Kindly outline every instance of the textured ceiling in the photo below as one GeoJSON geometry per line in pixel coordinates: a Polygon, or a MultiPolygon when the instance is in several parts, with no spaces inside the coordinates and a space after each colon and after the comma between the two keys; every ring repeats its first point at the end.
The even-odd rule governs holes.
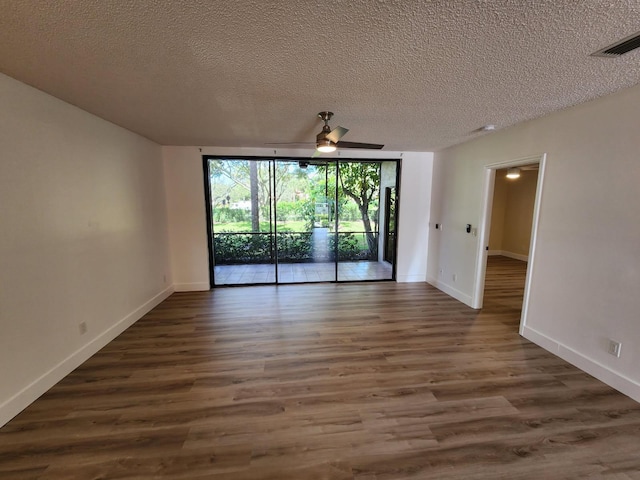
{"type": "Polygon", "coordinates": [[[589,54],[640,30],[640,0],[469,0],[465,1],[349,0],[192,1],[154,0],[57,0],[0,0],[0,71],[164,145],[197,145],[261,147],[270,142],[312,141],[321,126],[316,112],[329,109],[336,113],[331,125],[343,125],[351,130],[343,140],[384,143],[387,151],[433,151],[484,134],[475,130],[486,124],[495,124],[498,129],[634,85],[640,81],[640,49],[616,59],[593,58],[589,54]]]}

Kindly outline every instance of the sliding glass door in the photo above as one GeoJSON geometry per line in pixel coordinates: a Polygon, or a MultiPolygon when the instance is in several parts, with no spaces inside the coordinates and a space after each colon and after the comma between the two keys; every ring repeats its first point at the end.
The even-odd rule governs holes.
{"type": "MultiPolygon", "coordinates": [[[[342,161],[338,165],[338,181],[339,203],[338,226],[338,281],[372,280],[391,279],[393,275],[393,268],[379,257],[379,243],[381,179],[382,162],[342,161]]],[[[395,172],[395,162],[391,162],[394,166],[395,172]]]]}
{"type": "Polygon", "coordinates": [[[334,259],[335,215],[335,163],[321,162],[276,160],[276,175],[286,175],[280,182],[282,186],[276,198],[276,224],[278,283],[324,282],[336,280],[336,267],[334,259]]]}
{"type": "Polygon", "coordinates": [[[275,234],[273,226],[272,190],[273,166],[272,162],[267,160],[241,159],[212,159],[208,161],[210,210],[210,220],[213,235],[210,236],[210,248],[213,252],[214,274],[215,285],[229,285],[275,283],[276,279],[275,258],[275,234]]]}
{"type": "Polygon", "coordinates": [[[205,157],[207,208],[209,220],[211,285],[228,285],[349,281],[389,280],[394,278],[395,253],[388,255],[395,247],[395,204],[399,161],[300,159],[269,159],[205,157]]]}

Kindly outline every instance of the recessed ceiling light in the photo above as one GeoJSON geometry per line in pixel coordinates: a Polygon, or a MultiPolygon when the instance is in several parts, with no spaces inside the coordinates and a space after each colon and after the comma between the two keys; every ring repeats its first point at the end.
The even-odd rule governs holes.
{"type": "Polygon", "coordinates": [[[496,129],[496,125],[492,124],[488,124],[481,127],[481,131],[495,131],[496,129]]]}

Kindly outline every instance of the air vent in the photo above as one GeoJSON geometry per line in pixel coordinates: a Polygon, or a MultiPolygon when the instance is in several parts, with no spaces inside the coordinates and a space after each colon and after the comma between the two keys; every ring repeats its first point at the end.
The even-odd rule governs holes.
{"type": "Polygon", "coordinates": [[[640,47],[640,33],[637,33],[603,49],[598,51],[591,54],[592,56],[605,57],[618,57],[622,55],[640,47]]]}

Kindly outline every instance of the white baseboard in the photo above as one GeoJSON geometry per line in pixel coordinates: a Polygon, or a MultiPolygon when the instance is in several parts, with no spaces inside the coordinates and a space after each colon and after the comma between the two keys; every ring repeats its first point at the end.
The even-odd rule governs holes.
{"type": "Polygon", "coordinates": [[[427,282],[435,287],[459,301],[467,305],[467,306],[471,306],[472,299],[471,296],[464,293],[458,290],[450,285],[436,279],[432,277],[428,277],[427,282]]]}
{"type": "Polygon", "coordinates": [[[425,275],[423,274],[415,274],[411,275],[397,275],[395,280],[399,283],[408,283],[421,282],[425,282],[425,275]]]}
{"type": "Polygon", "coordinates": [[[195,283],[181,283],[173,285],[175,291],[178,292],[203,291],[208,291],[212,288],[208,282],[197,282],[195,283]]]}
{"type": "Polygon", "coordinates": [[[168,287],[120,320],[46,372],[30,384],[0,405],[0,428],[4,425],[43,394],[120,334],[173,293],[173,287],[168,287]]]}
{"type": "Polygon", "coordinates": [[[519,254],[507,251],[499,250],[489,250],[488,253],[489,256],[503,256],[514,259],[523,261],[528,262],[528,255],[519,254]]]}
{"type": "Polygon", "coordinates": [[[529,340],[587,373],[638,402],[640,402],[640,383],[637,382],[582,354],[568,347],[529,327],[524,326],[522,330],[522,335],[529,340]]]}

